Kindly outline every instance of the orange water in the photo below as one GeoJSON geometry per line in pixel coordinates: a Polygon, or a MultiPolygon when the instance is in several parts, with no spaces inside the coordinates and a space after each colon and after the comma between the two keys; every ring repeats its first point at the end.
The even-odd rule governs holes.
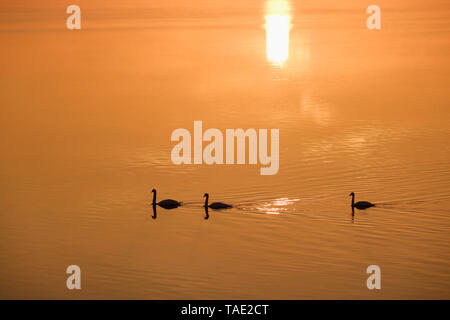
{"type": "Polygon", "coordinates": [[[376,1],[382,11],[382,30],[367,30],[367,1],[289,1],[278,7],[264,1],[159,1],[76,1],[82,10],[82,30],[68,31],[65,24],[65,4],[54,2],[3,1],[0,8],[0,100],[1,104],[0,167],[0,298],[96,298],[181,299],[198,298],[275,299],[330,298],[450,298],[450,211],[450,120],[449,95],[450,7],[446,1],[376,1]],[[174,165],[170,159],[172,130],[179,128],[193,129],[193,120],[202,120],[205,128],[278,128],[280,132],[280,170],[275,176],[260,176],[260,165],[174,165]],[[158,199],[173,198],[188,203],[175,210],[158,209],[156,219],[152,219],[150,189],[158,188],[158,199]],[[79,265],[82,271],[82,290],[70,292],[66,287],[66,266],[79,265]],[[206,191],[213,201],[231,202],[236,208],[220,212],[210,211],[206,221],[201,205],[206,191]],[[277,13],[289,21],[287,48],[284,24],[275,22],[275,44],[268,44],[266,17],[277,13]],[[372,264],[381,266],[381,291],[369,291],[366,286],[366,267],[372,264]],[[349,193],[354,191],[359,200],[370,200],[379,206],[351,214],[349,193]]]}

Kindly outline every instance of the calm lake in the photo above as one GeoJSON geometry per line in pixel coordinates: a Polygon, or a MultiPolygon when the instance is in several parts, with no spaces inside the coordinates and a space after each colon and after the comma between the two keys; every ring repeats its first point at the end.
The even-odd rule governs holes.
{"type": "Polygon", "coordinates": [[[0,105],[0,299],[432,299],[450,299],[450,20],[449,1],[379,0],[375,2],[381,9],[381,30],[370,30],[366,27],[368,1],[209,0],[163,1],[76,0],[81,9],[81,30],[66,29],[66,3],[54,0],[39,1],[9,0],[0,4],[0,105]],[[179,127],[193,131],[194,120],[202,121],[204,129],[279,129],[279,173],[272,175],[260,175],[261,165],[175,165],[171,159],[171,133],[179,127]],[[154,218],[151,189],[157,188],[159,200],[170,198],[186,203],[175,210],[158,209],[154,218]],[[82,273],[82,290],[66,289],[66,267],[78,264],[82,273]],[[381,267],[381,290],[369,290],[366,285],[368,265],[381,267]],[[229,202],[234,208],[221,211],[210,210],[206,220],[202,195],[207,192],[211,201],[229,202]],[[356,199],[374,202],[376,207],[352,213],[350,192],[356,192],[356,199]]]}

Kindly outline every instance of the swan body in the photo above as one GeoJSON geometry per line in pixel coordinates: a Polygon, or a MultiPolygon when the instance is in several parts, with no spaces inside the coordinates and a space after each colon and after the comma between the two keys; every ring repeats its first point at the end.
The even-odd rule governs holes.
{"type": "Polygon", "coordinates": [[[365,201],[359,201],[354,204],[354,207],[358,209],[365,209],[370,207],[375,206],[375,205],[369,202],[365,201]]]}
{"type": "Polygon", "coordinates": [[[156,189],[154,189],[152,190],[153,196],[153,200],[152,205],[157,205],[163,208],[168,209],[173,209],[178,207],[182,205],[182,203],[178,201],[171,199],[167,199],[159,201],[161,202],[156,202],[156,189]]]}
{"type": "Polygon", "coordinates": [[[363,210],[368,208],[371,207],[375,206],[375,204],[373,204],[367,201],[362,201],[354,202],[355,196],[354,192],[353,192],[348,195],[351,196],[352,196],[352,202],[351,204],[352,208],[356,208],[360,210],[363,210]]]}
{"type": "Polygon", "coordinates": [[[230,208],[233,206],[228,204],[220,202],[215,202],[208,205],[209,195],[210,194],[206,193],[204,195],[205,199],[205,203],[204,207],[206,208],[208,207],[212,209],[225,209],[230,208]]]}
{"type": "Polygon", "coordinates": [[[163,200],[157,203],[156,204],[163,208],[170,209],[175,208],[181,205],[181,202],[179,202],[175,200],[169,199],[165,199],[167,200],[163,200]]]}
{"type": "Polygon", "coordinates": [[[225,203],[217,202],[213,202],[215,203],[211,203],[208,207],[214,209],[222,209],[231,208],[232,206],[225,203]]]}

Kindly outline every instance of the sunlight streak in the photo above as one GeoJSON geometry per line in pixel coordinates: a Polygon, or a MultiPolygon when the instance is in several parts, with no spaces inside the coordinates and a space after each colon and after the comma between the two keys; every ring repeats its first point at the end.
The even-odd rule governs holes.
{"type": "Polygon", "coordinates": [[[288,59],[289,53],[289,34],[291,27],[291,19],[289,2],[285,0],[268,0],[267,5],[265,19],[266,22],[265,26],[266,32],[266,50],[267,60],[271,63],[278,66],[283,66],[288,59]]]}

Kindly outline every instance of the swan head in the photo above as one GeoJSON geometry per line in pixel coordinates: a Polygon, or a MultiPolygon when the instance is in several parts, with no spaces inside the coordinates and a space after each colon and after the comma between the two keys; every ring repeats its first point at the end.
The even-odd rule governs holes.
{"type": "Polygon", "coordinates": [[[210,194],[206,193],[202,196],[205,197],[209,197],[209,195],[210,194]]]}
{"type": "Polygon", "coordinates": [[[151,193],[152,191],[152,193],[156,193],[156,189],[152,189],[151,193]]]}
{"type": "Polygon", "coordinates": [[[354,192],[353,192],[348,195],[350,196],[354,196],[355,195],[354,192]]]}

